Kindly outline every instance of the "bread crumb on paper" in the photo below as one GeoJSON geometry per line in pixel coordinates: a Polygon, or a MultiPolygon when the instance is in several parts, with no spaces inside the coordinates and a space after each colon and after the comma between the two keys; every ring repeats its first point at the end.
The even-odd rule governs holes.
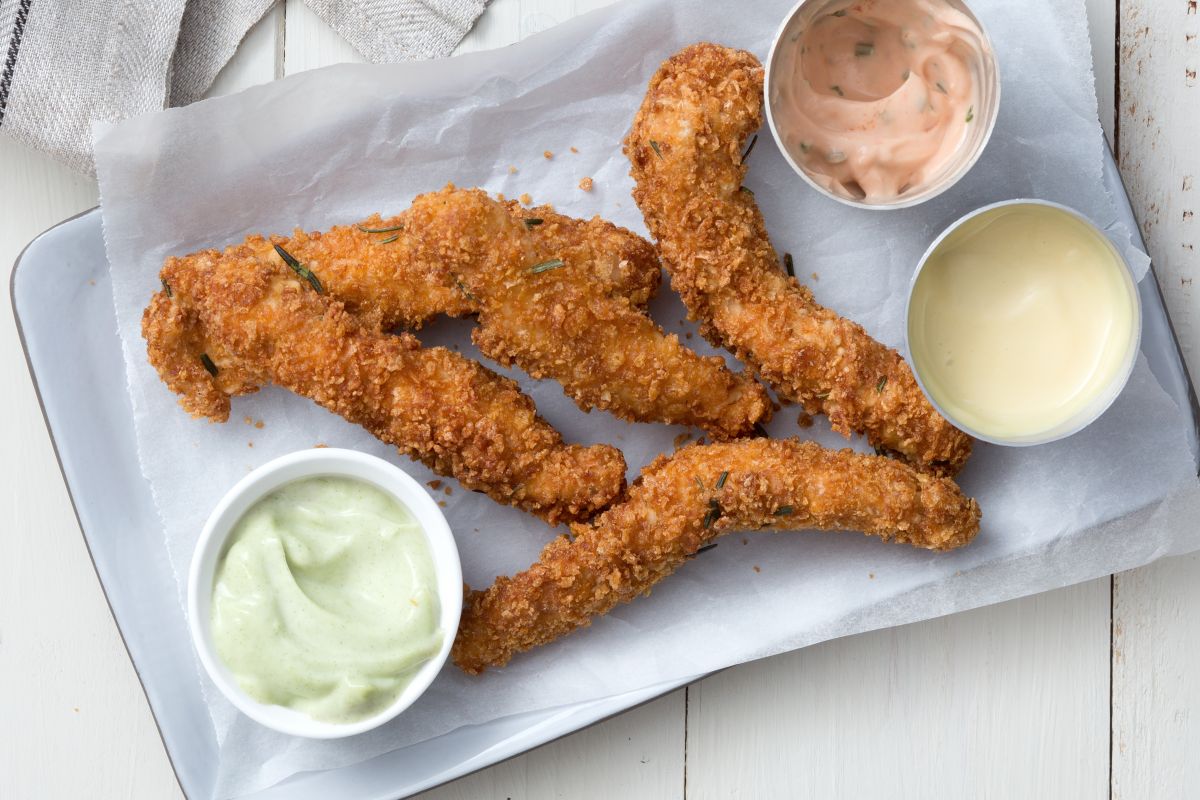
{"type": "Polygon", "coordinates": [[[572,146],[569,148],[571,153],[577,154],[580,152],[579,151],[576,147],[572,146]]]}
{"type": "Polygon", "coordinates": [[[759,565],[754,565],[753,568],[754,572],[759,573],[761,573],[761,569],[759,565]]]}
{"type": "Polygon", "coordinates": [[[544,158],[548,160],[553,159],[554,155],[552,151],[546,150],[543,154],[544,158]]]}
{"type": "Polygon", "coordinates": [[[584,177],[579,184],[579,188],[586,192],[592,191],[594,183],[592,177],[584,177]]]}
{"type": "Polygon", "coordinates": [[[439,479],[435,479],[427,482],[427,485],[434,491],[438,490],[443,486],[443,481],[439,479]]]}

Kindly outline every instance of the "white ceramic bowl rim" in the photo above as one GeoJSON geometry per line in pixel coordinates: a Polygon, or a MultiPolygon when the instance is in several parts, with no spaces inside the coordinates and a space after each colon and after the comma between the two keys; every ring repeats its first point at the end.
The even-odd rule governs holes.
{"type": "Polygon", "coordinates": [[[971,170],[981,157],[992,137],[999,114],[1002,90],[999,61],[986,29],[964,0],[949,0],[967,14],[978,27],[987,46],[987,58],[994,76],[992,101],[985,108],[977,109],[977,116],[986,126],[986,130],[968,156],[954,169],[942,175],[937,182],[910,196],[902,197],[890,202],[868,203],[839,195],[820,185],[797,163],[788,149],[776,125],[770,96],[777,50],[794,18],[809,4],[837,2],[834,0],[799,0],[785,16],[774,37],[765,63],[764,102],[768,127],[777,146],[791,168],[811,187],[824,196],[851,207],[876,211],[885,211],[909,208],[936,198],[956,184],[971,170]]]}
{"type": "Polygon", "coordinates": [[[456,633],[462,605],[462,572],[456,543],[443,513],[423,486],[397,466],[374,456],[351,450],[332,448],[314,448],[285,455],[269,461],[251,472],[228,491],[213,510],[203,528],[191,562],[188,586],[188,615],[190,632],[199,658],[210,678],[235,707],[256,722],[283,733],[309,738],[328,739],[350,736],[378,727],[405,711],[430,685],[446,661],[456,633]],[[211,595],[216,567],[224,551],[229,533],[250,506],[270,492],[296,480],[319,476],[349,477],[370,483],[395,498],[411,512],[424,531],[434,563],[444,640],[438,654],[422,665],[395,701],[376,715],[350,723],[320,722],[299,711],[257,701],[240,688],[231,672],[216,652],[210,628],[211,595]]]}
{"type": "Polygon", "coordinates": [[[986,205],[964,215],[950,225],[931,243],[922,256],[910,280],[905,311],[904,340],[905,350],[909,355],[913,373],[922,392],[939,413],[958,428],[974,438],[997,445],[1021,447],[1045,444],[1067,438],[1082,430],[1100,417],[1112,406],[1130,379],[1140,351],[1142,328],[1142,311],[1140,294],[1129,263],[1115,243],[1090,219],[1076,210],[1057,202],[1033,198],[1016,198],[986,205]],[[1020,205],[1037,205],[1064,212],[1080,221],[1109,248],[1115,260],[1122,266],[1133,307],[1134,319],[1133,332],[1122,368],[1115,374],[1111,383],[1072,418],[1044,433],[1008,438],[986,435],[964,424],[948,412],[933,395],[924,382],[912,352],[909,331],[911,320],[913,295],[917,282],[929,259],[947,237],[970,220],[1000,208],[1020,205]]]}

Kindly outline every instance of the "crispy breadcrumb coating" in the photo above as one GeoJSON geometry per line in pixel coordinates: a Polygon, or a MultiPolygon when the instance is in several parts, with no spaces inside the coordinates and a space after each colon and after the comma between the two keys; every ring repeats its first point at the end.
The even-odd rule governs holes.
{"type": "Polygon", "coordinates": [[[442,474],[455,477],[467,488],[483,491],[497,501],[527,510],[552,523],[586,519],[609,503],[623,490],[625,465],[621,452],[605,444],[588,447],[564,444],[559,433],[537,415],[535,407],[513,382],[445,348],[423,348],[411,334],[390,335],[366,324],[286,266],[277,255],[271,260],[211,252],[167,260],[161,274],[165,288],[152,302],[142,321],[151,359],[172,390],[189,392],[184,403],[191,410],[224,422],[229,416],[229,397],[271,382],[311,399],[442,474]],[[202,348],[203,357],[190,364],[178,357],[180,349],[202,348]],[[185,340],[176,336],[179,330],[190,332],[185,340]]]}
{"type": "Polygon", "coordinates": [[[921,473],[899,461],[847,451],[827,450],[810,441],[757,439],[721,444],[689,446],[652,462],[628,491],[627,498],[587,524],[572,525],[573,540],[562,536],[546,546],[536,564],[514,577],[500,577],[488,590],[469,592],[452,654],[455,664],[471,674],[506,664],[514,654],[549,642],[589,624],[592,618],[645,593],[717,537],[730,531],[756,529],[792,530],[809,529],[861,531],[890,541],[933,550],[947,550],[968,544],[978,532],[981,511],[975,501],[964,496],[952,479],[921,473]]]}
{"type": "MultiPolygon", "coordinates": [[[[662,422],[700,427],[721,440],[749,434],[772,413],[765,391],[753,378],[731,372],[718,357],[701,357],[664,332],[639,307],[658,285],[645,277],[659,274],[657,257],[649,243],[602,220],[579,221],[556,214],[547,207],[528,209],[491,199],[482,191],[450,188],[418,197],[408,212],[386,219],[373,217],[356,226],[339,226],[325,233],[295,233],[290,239],[251,237],[216,257],[278,260],[277,244],[318,277],[323,289],[370,325],[388,330],[398,324],[416,327],[437,309],[452,314],[478,313],[479,324],[473,339],[485,355],[507,366],[516,364],[535,378],[555,378],[582,409],[601,408],[630,421],[662,422]]],[[[172,359],[155,362],[174,391],[169,373],[187,371],[175,379],[192,391],[180,402],[193,413],[211,401],[205,373],[194,371],[199,351],[185,345],[198,334],[166,330],[170,319],[161,320],[162,336],[180,341],[172,359]]],[[[167,313],[171,306],[152,301],[148,315],[167,313]]],[[[215,251],[205,251],[182,259],[212,259],[215,251]]]]}
{"type": "Polygon", "coordinates": [[[753,195],[741,187],[746,171],[741,154],[742,142],[762,124],[763,68],[752,54],[703,42],[684,49],[663,64],[653,78],[624,145],[636,184],[634,193],[675,287],[710,341],[728,348],[757,371],[785,399],[803,404],[806,413],[826,413],[835,429],[844,434],[864,433],[877,449],[896,453],[919,468],[953,475],[969,457],[971,440],[941,417],[922,394],[907,364],[897,352],[873,340],[862,327],[815,303],[811,291],[783,273],[753,195]]]}
{"type": "Polygon", "coordinates": [[[570,263],[585,254],[560,246],[565,237],[554,230],[562,223],[550,220],[529,229],[483,192],[450,189],[419,196],[405,215],[413,230],[396,243],[411,247],[422,261],[440,264],[481,306],[473,339],[484,354],[507,366],[516,364],[535,378],[554,378],[582,409],[601,408],[630,421],[661,422],[700,427],[721,440],[750,434],[772,411],[766,391],[751,377],[731,372],[719,356],[702,357],[684,346],[675,335],[667,335],[653,320],[623,297],[609,293],[599,282],[574,278],[570,263]]]}

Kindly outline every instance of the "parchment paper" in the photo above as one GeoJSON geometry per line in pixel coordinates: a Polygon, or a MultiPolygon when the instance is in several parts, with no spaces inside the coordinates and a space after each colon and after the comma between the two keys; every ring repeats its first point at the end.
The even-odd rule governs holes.
{"type": "MultiPolygon", "coordinates": [[[[280,389],[235,400],[232,421],[221,426],[187,418],[147,363],[138,324],[164,257],[239,240],[247,233],[316,229],[405,208],[414,195],[453,182],[553,203],[566,214],[603,216],[644,233],[619,145],[654,69],[677,48],[703,38],[750,49],[764,59],[773,32],[793,0],[737,4],[665,1],[621,4],[580,18],[506,49],[440,61],[388,66],[343,66],[309,72],[233,95],[96,129],[96,152],[107,246],[144,473],[154,491],[180,590],[201,524],[222,493],[250,469],[280,454],[321,443],[364,450],[398,461],[422,482],[436,477],[340,419],[280,389]],[[584,175],[596,180],[591,194],[576,188],[584,175]]],[[[984,507],[983,532],[971,547],[948,555],[890,546],[855,534],[730,535],[654,591],[580,632],[481,678],[468,678],[450,666],[415,707],[381,730],[343,741],[313,742],[272,733],[239,716],[210,685],[205,687],[222,756],[218,796],[235,797],[302,771],[348,765],[400,746],[504,715],[610,695],[704,672],[858,631],[922,619],[1072,583],[1200,546],[1200,501],[1182,415],[1141,359],[1127,390],[1102,420],[1067,441],[1029,449],[978,447],[960,482],[984,507]]],[[[751,158],[749,178],[779,252],[790,251],[818,300],[859,321],[884,342],[900,345],[905,287],[923,249],[948,223],[982,204],[1017,196],[1057,199],[1096,219],[1127,252],[1141,277],[1149,261],[1134,249],[1101,182],[1102,152],[1083,6],[1079,0],[974,0],[1000,57],[1004,99],[996,133],[980,163],[954,190],[919,208],[885,213],[852,210],[820,197],[791,173],[765,129],[751,158]]],[[[533,518],[455,486],[446,510],[459,542],[466,579],[475,587],[526,567],[555,532],[533,518]]],[[[624,450],[633,474],[659,452],[669,451],[681,428],[622,423],[599,411],[584,416],[555,385],[511,372],[570,441],[614,443],[624,450]]],[[[796,409],[785,408],[769,428],[774,436],[799,435],[837,447],[846,443],[823,425],[798,429],[796,409]]],[[[468,322],[446,321],[420,333],[425,342],[451,344],[472,355],[468,322]]],[[[691,332],[678,299],[665,288],[652,313],[667,329],[691,332]]],[[[688,340],[697,350],[711,352],[697,334],[688,340]]]]}

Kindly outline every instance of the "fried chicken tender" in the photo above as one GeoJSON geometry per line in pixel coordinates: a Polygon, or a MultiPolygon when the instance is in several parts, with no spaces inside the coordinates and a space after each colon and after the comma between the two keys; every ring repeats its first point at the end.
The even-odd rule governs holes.
{"type": "MultiPolygon", "coordinates": [[[[375,216],[356,226],[338,226],[325,233],[295,233],[291,238],[254,236],[222,253],[203,251],[184,259],[247,258],[277,261],[276,244],[317,276],[324,289],[372,326],[385,330],[396,326],[419,327],[432,313],[479,314],[474,339],[483,354],[509,367],[515,363],[535,378],[555,378],[582,409],[601,408],[627,420],[697,426],[720,440],[746,435],[772,414],[765,390],[751,377],[731,372],[719,357],[701,357],[659,327],[640,308],[658,284],[658,258],[648,242],[602,220],[579,221],[559,215],[544,207],[529,209],[491,199],[483,191],[450,188],[418,197],[408,212],[386,219],[375,216]]],[[[199,353],[186,342],[197,335],[180,330],[171,334],[179,343],[176,359],[189,374],[190,397],[204,397],[212,392],[196,369],[199,353]]],[[[171,307],[152,302],[150,314],[165,314],[171,307]]]]}
{"type": "Polygon", "coordinates": [[[749,435],[772,411],[767,392],[751,377],[731,372],[719,356],[701,357],[664,330],[626,298],[608,291],[599,281],[578,279],[570,268],[572,260],[587,255],[562,248],[556,221],[530,229],[482,191],[447,189],[418,197],[405,215],[407,234],[400,240],[426,262],[440,264],[479,304],[479,326],[472,337],[483,354],[507,366],[516,364],[535,378],[554,378],[582,409],[601,408],[629,421],[660,422],[700,427],[719,440],[749,435]]]}
{"type": "Polygon", "coordinates": [[[856,530],[891,541],[934,550],[947,550],[968,544],[979,530],[980,508],[949,479],[919,472],[899,461],[842,450],[827,450],[810,441],[755,439],[723,444],[691,445],[651,463],[628,491],[627,499],[604,512],[589,525],[572,525],[573,540],[561,536],[546,546],[537,563],[515,577],[500,577],[488,590],[469,592],[452,654],[456,664],[472,675],[507,663],[514,654],[547,643],[589,623],[592,618],[650,591],[651,587],[696,554],[699,549],[728,531],[754,529],[795,530],[801,529],[856,530]]]}
{"type": "Polygon", "coordinates": [[[211,252],[182,259],[168,259],[162,271],[163,292],[154,298],[142,321],[151,359],[172,390],[194,392],[184,405],[221,422],[229,417],[229,397],[271,382],[311,399],[442,474],[455,477],[467,488],[483,491],[497,501],[524,509],[552,523],[585,519],[610,503],[624,488],[625,463],[619,450],[606,445],[565,445],[559,433],[538,416],[531,400],[511,381],[458,354],[442,348],[423,348],[411,334],[389,335],[367,325],[279,261],[211,252]],[[180,359],[179,352],[202,346],[203,358],[180,359]]]}
{"type": "Polygon", "coordinates": [[[684,49],[664,63],[654,76],[624,144],[636,184],[634,194],[676,289],[710,341],[728,348],[757,371],[784,399],[802,404],[807,414],[826,413],[835,429],[844,434],[865,433],[875,448],[897,454],[917,467],[940,474],[955,475],[969,456],[972,441],[940,416],[923,395],[906,363],[897,352],[873,340],[862,327],[815,303],[811,291],[783,273],[752,193],[741,187],[746,171],[741,155],[742,142],[762,124],[763,68],[752,54],[702,42],[684,49]]]}

